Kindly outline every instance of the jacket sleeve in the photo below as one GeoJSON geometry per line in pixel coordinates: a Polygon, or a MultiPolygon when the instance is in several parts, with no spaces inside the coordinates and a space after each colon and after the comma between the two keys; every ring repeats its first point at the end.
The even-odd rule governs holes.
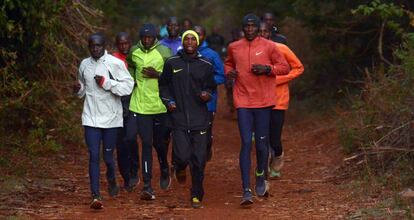
{"type": "Polygon", "coordinates": [[[172,69],[171,64],[167,61],[164,65],[162,74],[161,75],[159,79],[158,86],[159,84],[159,94],[160,98],[164,104],[164,105],[168,106],[168,104],[170,101],[174,101],[173,96],[173,92],[171,91],[172,75],[172,69]]]}
{"type": "Polygon", "coordinates": [[[224,64],[224,72],[226,76],[227,76],[229,72],[235,69],[235,65],[233,55],[231,44],[230,44],[228,48],[228,50],[226,58],[224,64]]]}
{"type": "Polygon", "coordinates": [[[224,71],[224,67],[223,63],[221,59],[217,53],[213,51],[214,53],[213,59],[214,73],[214,78],[217,85],[223,84],[225,81],[224,71]]]}
{"type": "Polygon", "coordinates": [[[138,48],[135,46],[133,46],[130,50],[130,51],[126,59],[126,61],[128,65],[128,70],[130,74],[134,80],[135,81],[136,79],[136,75],[135,73],[136,69],[136,65],[134,61],[133,63],[132,57],[133,51],[136,51],[134,50],[138,48]]]}
{"type": "Polygon", "coordinates": [[[84,76],[85,67],[84,62],[82,62],[79,68],[78,73],[78,81],[81,86],[81,87],[78,92],[77,95],[77,96],[81,98],[85,95],[86,91],[85,84],[86,86],[86,82],[84,76]]]}
{"type": "Polygon", "coordinates": [[[273,44],[275,45],[270,47],[271,55],[272,67],[271,65],[272,70],[271,73],[273,75],[285,75],[289,73],[290,69],[290,68],[287,62],[280,51],[275,44],[273,44]]]}
{"type": "Polygon", "coordinates": [[[102,88],[113,93],[114,94],[119,96],[123,96],[131,94],[134,85],[134,81],[123,63],[119,62],[117,63],[105,64],[112,67],[108,70],[113,74],[114,79],[105,79],[104,84],[103,82],[102,88]]]}
{"type": "Polygon", "coordinates": [[[276,80],[276,84],[279,85],[286,83],[297,77],[302,74],[304,70],[304,66],[294,53],[286,46],[284,46],[280,51],[282,52],[291,69],[289,73],[286,75],[282,75],[277,77],[276,80]]]}
{"type": "Polygon", "coordinates": [[[210,94],[214,91],[216,90],[217,85],[215,80],[215,76],[214,72],[213,67],[212,65],[207,66],[209,67],[207,71],[205,76],[204,81],[203,91],[206,91],[210,93],[210,94]]]}

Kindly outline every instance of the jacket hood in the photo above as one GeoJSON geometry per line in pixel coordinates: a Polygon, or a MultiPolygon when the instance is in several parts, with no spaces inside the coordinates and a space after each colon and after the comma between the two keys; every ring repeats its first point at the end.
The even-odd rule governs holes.
{"type": "Polygon", "coordinates": [[[143,44],[142,44],[141,40],[139,41],[137,45],[141,50],[146,52],[151,51],[157,47],[159,44],[160,46],[160,43],[156,37],[153,45],[153,46],[148,49],[148,50],[144,48],[143,44]]]}

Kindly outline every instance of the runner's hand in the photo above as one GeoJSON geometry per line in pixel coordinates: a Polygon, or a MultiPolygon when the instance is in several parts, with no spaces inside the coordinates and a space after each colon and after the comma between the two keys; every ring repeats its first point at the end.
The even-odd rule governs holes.
{"type": "Polygon", "coordinates": [[[72,90],[73,88],[73,93],[77,94],[79,91],[81,87],[81,85],[78,81],[77,83],[73,85],[72,90]]]}
{"type": "Polygon", "coordinates": [[[169,112],[173,112],[176,108],[176,103],[174,102],[169,102],[167,106],[167,108],[169,112]]]}
{"type": "Polygon", "coordinates": [[[207,102],[211,99],[211,94],[205,91],[202,91],[200,95],[198,96],[200,97],[202,101],[207,102]]]}
{"type": "Polygon", "coordinates": [[[95,77],[94,78],[96,83],[97,83],[101,88],[105,80],[105,77],[100,75],[95,75],[95,77]]]}
{"type": "Polygon", "coordinates": [[[271,67],[267,65],[257,64],[253,64],[252,67],[251,71],[255,74],[257,75],[261,75],[268,74],[271,72],[271,67]]]}
{"type": "Polygon", "coordinates": [[[158,72],[152,67],[145,67],[142,69],[142,73],[143,73],[145,78],[159,78],[159,72],[158,72]]]}
{"type": "Polygon", "coordinates": [[[232,70],[228,72],[227,77],[229,79],[236,79],[238,75],[239,72],[236,70],[232,70]]]}

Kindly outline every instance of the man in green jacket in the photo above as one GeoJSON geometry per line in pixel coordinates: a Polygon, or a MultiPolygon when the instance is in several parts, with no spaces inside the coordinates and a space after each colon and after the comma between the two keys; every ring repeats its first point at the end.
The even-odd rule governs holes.
{"type": "Polygon", "coordinates": [[[152,172],[152,146],[154,146],[157,152],[161,170],[160,185],[161,189],[167,190],[171,182],[167,158],[169,137],[170,131],[165,125],[166,114],[167,110],[159,97],[158,80],[163,69],[164,61],[172,55],[170,49],[160,44],[156,38],[157,34],[155,26],[151,24],[144,24],[139,31],[140,37],[138,44],[131,48],[130,54],[127,56],[128,68],[135,81],[136,86],[134,87],[131,98],[129,110],[131,111],[127,124],[127,140],[132,144],[136,137],[137,133],[140,135],[142,142],[142,170],[144,185],[141,194],[141,199],[146,200],[155,200],[155,195],[151,186],[152,172]]]}

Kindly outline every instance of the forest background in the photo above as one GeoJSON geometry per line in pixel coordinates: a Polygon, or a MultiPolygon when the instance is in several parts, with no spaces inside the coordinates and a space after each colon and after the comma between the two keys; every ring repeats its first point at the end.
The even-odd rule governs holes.
{"type": "Polygon", "coordinates": [[[0,178],[24,174],[28,168],[37,166],[36,158],[50,155],[82,145],[83,141],[80,125],[81,102],[71,94],[71,86],[75,79],[80,60],[88,55],[86,38],[89,34],[98,31],[104,32],[112,40],[118,31],[127,31],[137,40],[137,31],[141,24],[150,22],[161,26],[169,16],[176,16],[180,19],[188,17],[196,24],[203,24],[210,34],[214,27],[230,41],[230,30],[239,27],[242,17],[250,12],[260,15],[269,10],[276,15],[276,23],[287,37],[289,46],[305,64],[306,71],[301,78],[292,84],[292,94],[302,111],[318,114],[328,114],[339,118],[337,124],[343,151],[348,154],[346,170],[351,176],[377,180],[384,186],[396,186],[400,188],[413,184],[414,154],[413,122],[414,100],[413,80],[414,74],[414,2],[407,0],[363,0],[347,1],[289,0],[270,1],[218,0],[205,1],[189,0],[185,1],[101,0],[80,1],[76,0],[43,0],[39,5],[20,0],[4,0],[0,5],[0,126],[0,178]]]}

